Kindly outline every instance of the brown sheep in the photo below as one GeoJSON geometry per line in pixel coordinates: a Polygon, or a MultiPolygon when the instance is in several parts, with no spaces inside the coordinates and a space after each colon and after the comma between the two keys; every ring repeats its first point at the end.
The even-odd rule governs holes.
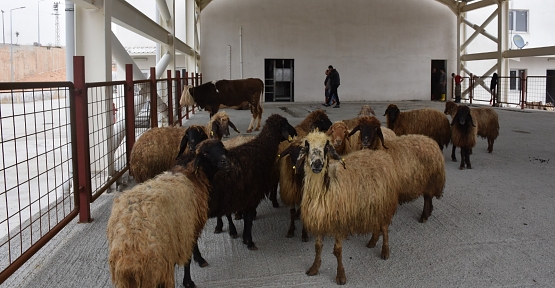
{"type": "MultiPolygon", "coordinates": [[[[487,149],[488,153],[492,153],[494,141],[495,141],[499,134],[499,123],[498,116],[497,112],[493,109],[489,107],[480,107],[478,108],[471,108],[470,112],[477,128],[477,135],[481,137],[482,139],[487,138],[488,143],[488,147],[487,149]]],[[[451,115],[452,120],[457,112],[458,104],[451,101],[446,102],[444,113],[447,115],[451,115]]],[[[454,154],[454,150],[453,148],[452,157],[453,161],[456,161],[456,158],[454,154]]]]}
{"type": "MultiPolygon", "coordinates": [[[[107,226],[107,236],[109,244],[108,260],[114,286],[119,287],[175,287],[174,273],[175,265],[188,265],[198,238],[208,218],[209,206],[209,182],[219,170],[229,170],[230,166],[223,144],[218,140],[208,140],[200,144],[195,155],[188,154],[192,159],[186,167],[178,166],[136,186],[115,198],[107,226]]],[[[183,283],[188,287],[194,287],[194,282],[183,283]]]]}
{"type": "Polygon", "coordinates": [[[363,105],[356,118],[346,119],[348,120],[341,120],[347,125],[348,129],[352,129],[357,125],[358,121],[358,117],[365,116],[375,117],[375,113],[371,107],[370,105],[363,105]]]}
{"type": "MultiPolygon", "coordinates": [[[[365,148],[369,148],[368,145],[377,145],[377,143],[367,143],[369,139],[361,139],[362,134],[359,133],[360,127],[365,127],[364,123],[368,121],[375,122],[379,127],[380,123],[378,119],[372,116],[359,116],[356,123],[350,132],[347,128],[347,124],[342,121],[335,122],[325,134],[331,137],[331,142],[339,155],[345,155],[351,152],[365,148]]],[[[397,137],[393,131],[385,127],[381,127],[380,132],[384,134],[382,136],[386,138],[397,137]]]]}
{"type": "Polygon", "coordinates": [[[346,284],[345,270],[342,261],[342,241],[350,235],[372,233],[372,237],[366,246],[370,248],[375,247],[380,235],[384,234],[381,255],[382,259],[388,259],[390,255],[389,246],[388,228],[396,211],[400,190],[404,189],[397,180],[399,176],[397,167],[391,165],[393,160],[389,154],[380,150],[376,151],[367,149],[356,151],[347,155],[343,159],[336,153],[327,136],[320,132],[312,132],[307,136],[298,159],[297,168],[304,164],[303,198],[301,204],[301,213],[303,222],[308,232],[316,236],[315,251],[315,258],[313,263],[306,273],[309,277],[318,274],[321,263],[321,254],[324,236],[335,236],[335,243],[333,252],[337,260],[336,284],[346,284]],[[340,160],[331,162],[329,158],[340,160]]]}
{"type": "Polygon", "coordinates": [[[470,150],[474,147],[476,143],[477,129],[472,116],[470,108],[467,106],[462,105],[457,107],[457,112],[453,118],[451,123],[452,131],[452,139],[453,145],[461,148],[461,163],[459,169],[464,169],[466,164],[466,168],[471,169],[470,156],[470,150]]]}
{"type": "Polygon", "coordinates": [[[387,120],[387,127],[395,132],[397,136],[409,134],[419,134],[427,136],[431,138],[437,142],[441,150],[449,145],[451,138],[451,131],[447,117],[440,111],[433,109],[425,108],[402,112],[399,109],[395,104],[389,104],[384,114],[387,120]]]}
{"type": "Polygon", "coordinates": [[[183,147],[183,152],[188,144],[193,152],[196,145],[208,137],[204,126],[196,125],[192,125],[188,128],[182,127],[157,127],[149,129],[138,138],[131,151],[130,160],[130,173],[134,178],[137,183],[141,183],[171,168],[180,150],[180,141],[185,138],[187,141],[183,147]]]}

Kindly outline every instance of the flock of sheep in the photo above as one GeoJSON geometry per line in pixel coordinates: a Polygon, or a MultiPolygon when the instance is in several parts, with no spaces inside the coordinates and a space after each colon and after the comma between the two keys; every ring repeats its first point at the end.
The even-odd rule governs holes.
{"type": "Polygon", "coordinates": [[[203,267],[208,265],[198,248],[197,241],[208,218],[217,217],[216,233],[221,233],[223,224],[222,217],[227,217],[230,237],[238,237],[231,215],[235,213],[243,218],[242,238],[248,249],[257,250],[252,238],[252,225],[258,204],[268,196],[277,207],[277,193],[290,210],[291,221],[286,235],[293,238],[296,218],[302,219],[302,241],[308,241],[309,235],[316,237],[314,263],[305,273],[310,276],[319,274],[324,236],[335,237],[333,252],[337,259],[336,284],[346,284],[346,278],[342,260],[342,241],[351,235],[372,233],[366,247],[373,248],[382,236],[381,258],[386,259],[390,257],[388,229],[398,205],[423,197],[424,201],[420,222],[426,222],[433,211],[432,198],[441,198],[445,184],[445,161],[442,150],[452,143],[452,160],[456,162],[455,147],[461,147],[461,169],[471,168],[470,157],[478,135],[488,139],[488,152],[492,152],[493,144],[499,133],[498,115],[492,108],[471,108],[448,101],[444,112],[428,108],[402,112],[395,104],[389,105],[385,112],[388,125],[382,126],[369,105],[364,105],[355,118],[332,122],[323,110],[313,111],[295,128],[282,116],[274,114],[268,118],[257,136],[238,136],[224,141],[230,127],[239,132],[224,111],[215,114],[206,126],[152,128],[143,134],[134,145],[130,160],[130,172],[139,184],[115,198],[107,229],[109,245],[109,264],[113,284],[117,287],[175,287],[174,270],[176,264],[185,266],[184,287],[195,287],[190,272],[191,259],[203,267]]]}

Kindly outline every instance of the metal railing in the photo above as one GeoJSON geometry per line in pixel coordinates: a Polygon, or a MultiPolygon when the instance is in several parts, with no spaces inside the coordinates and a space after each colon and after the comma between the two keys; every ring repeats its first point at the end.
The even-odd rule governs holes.
{"type": "MultiPolygon", "coordinates": [[[[179,98],[184,85],[197,85],[202,83],[202,75],[191,73],[191,77],[181,77],[179,70],[173,78],[171,70],[167,72],[167,78],[133,81],[132,65],[126,65],[126,81],[85,83],[84,57],[77,55],[74,59],[74,82],[0,83],[0,108],[1,134],[0,144],[2,156],[0,167],[0,185],[4,186],[0,194],[0,256],[0,285],[62,229],[78,216],[79,223],[91,222],[90,206],[102,193],[115,189],[124,181],[122,177],[129,170],[129,156],[136,138],[153,126],[182,125],[184,119],[188,119],[190,113],[195,113],[195,107],[179,107],[179,98]]],[[[155,70],[151,67],[151,75],[156,75],[155,70]]]]}
{"type": "MultiPolygon", "coordinates": [[[[514,77],[499,77],[497,86],[494,92],[490,90],[491,76],[482,76],[470,75],[470,77],[464,77],[461,84],[462,96],[462,101],[469,103],[479,103],[493,106],[506,107],[512,107],[524,109],[537,109],[553,111],[555,100],[555,77],[549,76],[528,76],[524,74],[514,77]]],[[[453,90],[451,91],[452,99],[454,99],[454,79],[452,83],[453,90]]]]}

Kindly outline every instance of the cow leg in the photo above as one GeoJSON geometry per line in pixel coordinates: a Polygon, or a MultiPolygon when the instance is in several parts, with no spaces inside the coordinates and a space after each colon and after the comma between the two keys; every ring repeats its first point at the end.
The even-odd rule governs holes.
{"type": "Polygon", "coordinates": [[[246,133],[251,133],[253,129],[255,119],[254,117],[254,113],[251,119],[251,121],[247,130],[246,133]]]}
{"type": "Polygon", "coordinates": [[[258,121],[255,131],[258,131],[260,129],[261,125],[261,121],[263,110],[262,106],[259,102],[258,104],[258,106],[257,117],[258,121]]]}

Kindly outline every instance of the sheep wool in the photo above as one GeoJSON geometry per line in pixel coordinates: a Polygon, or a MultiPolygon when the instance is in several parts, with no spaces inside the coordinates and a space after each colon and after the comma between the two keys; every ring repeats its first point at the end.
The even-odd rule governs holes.
{"type": "Polygon", "coordinates": [[[174,270],[175,265],[183,265],[190,261],[194,245],[208,218],[208,181],[202,172],[195,175],[189,170],[183,168],[173,172],[165,172],[152,179],[138,185],[116,198],[113,204],[110,218],[108,222],[107,233],[109,244],[109,255],[108,259],[113,283],[116,287],[156,287],[160,285],[167,287],[175,287],[174,270]]]}

